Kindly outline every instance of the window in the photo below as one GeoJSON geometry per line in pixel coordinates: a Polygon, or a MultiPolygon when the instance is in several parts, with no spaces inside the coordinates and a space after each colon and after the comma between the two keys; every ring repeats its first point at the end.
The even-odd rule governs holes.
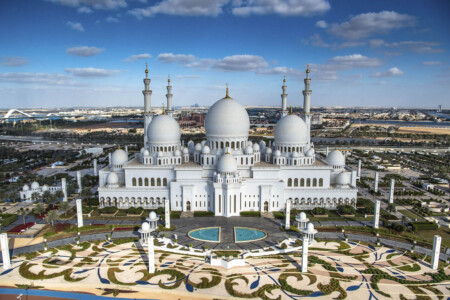
{"type": "Polygon", "coordinates": [[[163,181],[163,186],[167,186],[167,178],[164,178],[163,181]]]}
{"type": "Polygon", "coordinates": [[[219,195],[219,213],[221,213],[221,206],[222,208],[221,201],[221,195],[219,195]]]}
{"type": "Polygon", "coordinates": [[[151,178],[151,186],[155,186],[155,179],[153,178],[151,178]]]}
{"type": "Polygon", "coordinates": [[[303,187],[304,187],[305,182],[304,179],[305,178],[301,178],[300,182],[300,186],[303,187]]]}
{"type": "Polygon", "coordinates": [[[320,178],[319,181],[319,186],[322,187],[323,185],[323,178],[320,178]]]}
{"type": "Polygon", "coordinates": [[[289,178],[288,181],[288,187],[291,187],[292,185],[292,178],[289,178]]]}
{"type": "Polygon", "coordinates": [[[311,180],[309,177],[307,180],[307,187],[310,187],[311,185],[311,180]]]}
{"type": "Polygon", "coordinates": [[[132,178],[132,185],[135,186],[137,185],[136,180],[136,178],[132,178]]]}
{"type": "Polygon", "coordinates": [[[145,186],[149,186],[149,182],[148,178],[145,178],[145,186]]]}
{"type": "Polygon", "coordinates": [[[298,187],[299,181],[298,183],[298,178],[295,178],[294,181],[294,186],[298,187]]]}
{"type": "Polygon", "coordinates": [[[161,186],[161,178],[157,178],[157,186],[161,186]]]}
{"type": "Polygon", "coordinates": [[[317,186],[317,180],[315,177],[313,180],[313,185],[314,187],[317,186]]]}

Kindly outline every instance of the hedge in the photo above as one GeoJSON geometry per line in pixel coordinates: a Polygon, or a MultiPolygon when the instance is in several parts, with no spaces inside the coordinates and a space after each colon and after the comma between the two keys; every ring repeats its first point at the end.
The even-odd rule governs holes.
{"type": "Polygon", "coordinates": [[[424,230],[434,230],[438,229],[438,225],[436,223],[430,222],[413,222],[409,224],[412,226],[413,230],[417,232],[417,231],[424,230]]]}
{"type": "Polygon", "coordinates": [[[214,212],[210,211],[195,211],[194,213],[194,217],[199,217],[214,216],[215,214],[214,212]]]}
{"type": "Polygon", "coordinates": [[[111,214],[115,213],[118,209],[117,207],[111,206],[109,207],[105,207],[99,210],[101,212],[99,213],[106,214],[111,214]]]}
{"type": "Polygon", "coordinates": [[[141,207],[131,207],[126,210],[126,212],[129,214],[133,214],[137,215],[141,214],[144,209],[141,207]]]}
{"type": "Polygon", "coordinates": [[[240,216],[245,217],[260,217],[261,215],[259,211],[242,211],[241,213],[240,211],[240,216]]]}
{"type": "Polygon", "coordinates": [[[18,217],[18,215],[16,214],[0,214],[1,222],[1,226],[3,227],[9,225],[14,222],[17,221],[18,217]]]}

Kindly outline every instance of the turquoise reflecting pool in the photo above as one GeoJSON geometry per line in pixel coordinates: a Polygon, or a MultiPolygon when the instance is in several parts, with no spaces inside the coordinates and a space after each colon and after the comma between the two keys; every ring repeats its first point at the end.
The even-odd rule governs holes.
{"type": "Polygon", "coordinates": [[[266,233],[260,230],[248,228],[239,227],[235,227],[235,242],[248,242],[262,239],[266,237],[266,233]]]}
{"type": "Polygon", "coordinates": [[[209,228],[204,228],[193,230],[188,233],[188,236],[194,239],[210,242],[220,242],[220,227],[211,227],[209,228]]]}

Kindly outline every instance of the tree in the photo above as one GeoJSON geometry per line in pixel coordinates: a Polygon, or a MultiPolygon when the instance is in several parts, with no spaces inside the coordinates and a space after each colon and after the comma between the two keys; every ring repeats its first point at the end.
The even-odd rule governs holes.
{"type": "Polygon", "coordinates": [[[60,210],[61,208],[64,212],[64,216],[66,216],[66,214],[70,207],[69,203],[66,201],[64,201],[60,203],[60,210]]]}
{"type": "Polygon", "coordinates": [[[26,213],[23,207],[21,208],[20,209],[20,215],[21,215],[23,219],[23,223],[25,226],[25,219],[26,213]]]}
{"type": "Polygon", "coordinates": [[[51,212],[50,210],[45,218],[47,222],[47,223],[51,223],[51,224],[53,228],[54,221],[58,218],[58,214],[56,210],[51,210],[51,212]]]}
{"type": "Polygon", "coordinates": [[[50,203],[54,204],[59,201],[59,199],[55,194],[51,194],[49,201],[50,203]]]}
{"type": "Polygon", "coordinates": [[[55,196],[59,199],[63,198],[64,196],[64,195],[63,191],[59,190],[55,192],[55,196]]]}
{"type": "Polygon", "coordinates": [[[395,205],[393,204],[388,204],[387,209],[391,214],[395,209],[395,205]]]}
{"type": "Polygon", "coordinates": [[[47,190],[48,191],[44,191],[42,194],[42,198],[44,202],[48,202],[49,199],[51,195],[51,192],[47,190]]]}
{"type": "Polygon", "coordinates": [[[92,194],[92,193],[90,188],[83,188],[80,195],[81,195],[82,198],[88,198],[93,195],[92,194]]]}
{"type": "Polygon", "coordinates": [[[34,201],[35,201],[39,200],[40,196],[39,193],[35,192],[34,191],[31,195],[31,199],[34,201]]]}
{"type": "Polygon", "coordinates": [[[43,205],[39,203],[39,204],[36,205],[35,210],[38,215],[42,215],[45,211],[45,209],[43,205]]]}

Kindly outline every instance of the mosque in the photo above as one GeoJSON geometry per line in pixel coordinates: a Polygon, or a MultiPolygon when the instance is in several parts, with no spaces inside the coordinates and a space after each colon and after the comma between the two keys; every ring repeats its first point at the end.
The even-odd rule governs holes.
{"type": "Polygon", "coordinates": [[[312,93],[310,86],[309,67],[306,72],[302,118],[289,112],[287,106],[286,80],[283,81],[281,100],[281,116],[276,125],[274,132],[274,142],[267,144],[263,141],[256,143],[249,140],[250,121],[246,108],[229,96],[228,85],[225,97],[219,100],[210,107],[205,120],[206,140],[196,144],[190,140],[186,145],[181,140],[180,126],[173,117],[171,85],[169,77],[167,88],[167,110],[161,114],[153,116],[150,112],[151,100],[150,79],[146,68],[144,83],[144,146],[139,153],[130,156],[125,150],[119,148],[110,155],[109,165],[99,171],[99,201],[101,207],[114,206],[123,209],[131,207],[142,207],[146,209],[155,209],[169,204],[172,211],[180,211],[190,214],[196,211],[212,211],[214,215],[227,217],[238,216],[244,211],[258,211],[262,212],[284,211],[288,201],[292,209],[310,210],[316,207],[334,209],[343,204],[356,206],[357,192],[356,184],[357,176],[356,172],[345,166],[345,156],[338,149],[328,153],[325,160],[316,155],[310,136],[311,125],[310,98],[312,93]]]}

